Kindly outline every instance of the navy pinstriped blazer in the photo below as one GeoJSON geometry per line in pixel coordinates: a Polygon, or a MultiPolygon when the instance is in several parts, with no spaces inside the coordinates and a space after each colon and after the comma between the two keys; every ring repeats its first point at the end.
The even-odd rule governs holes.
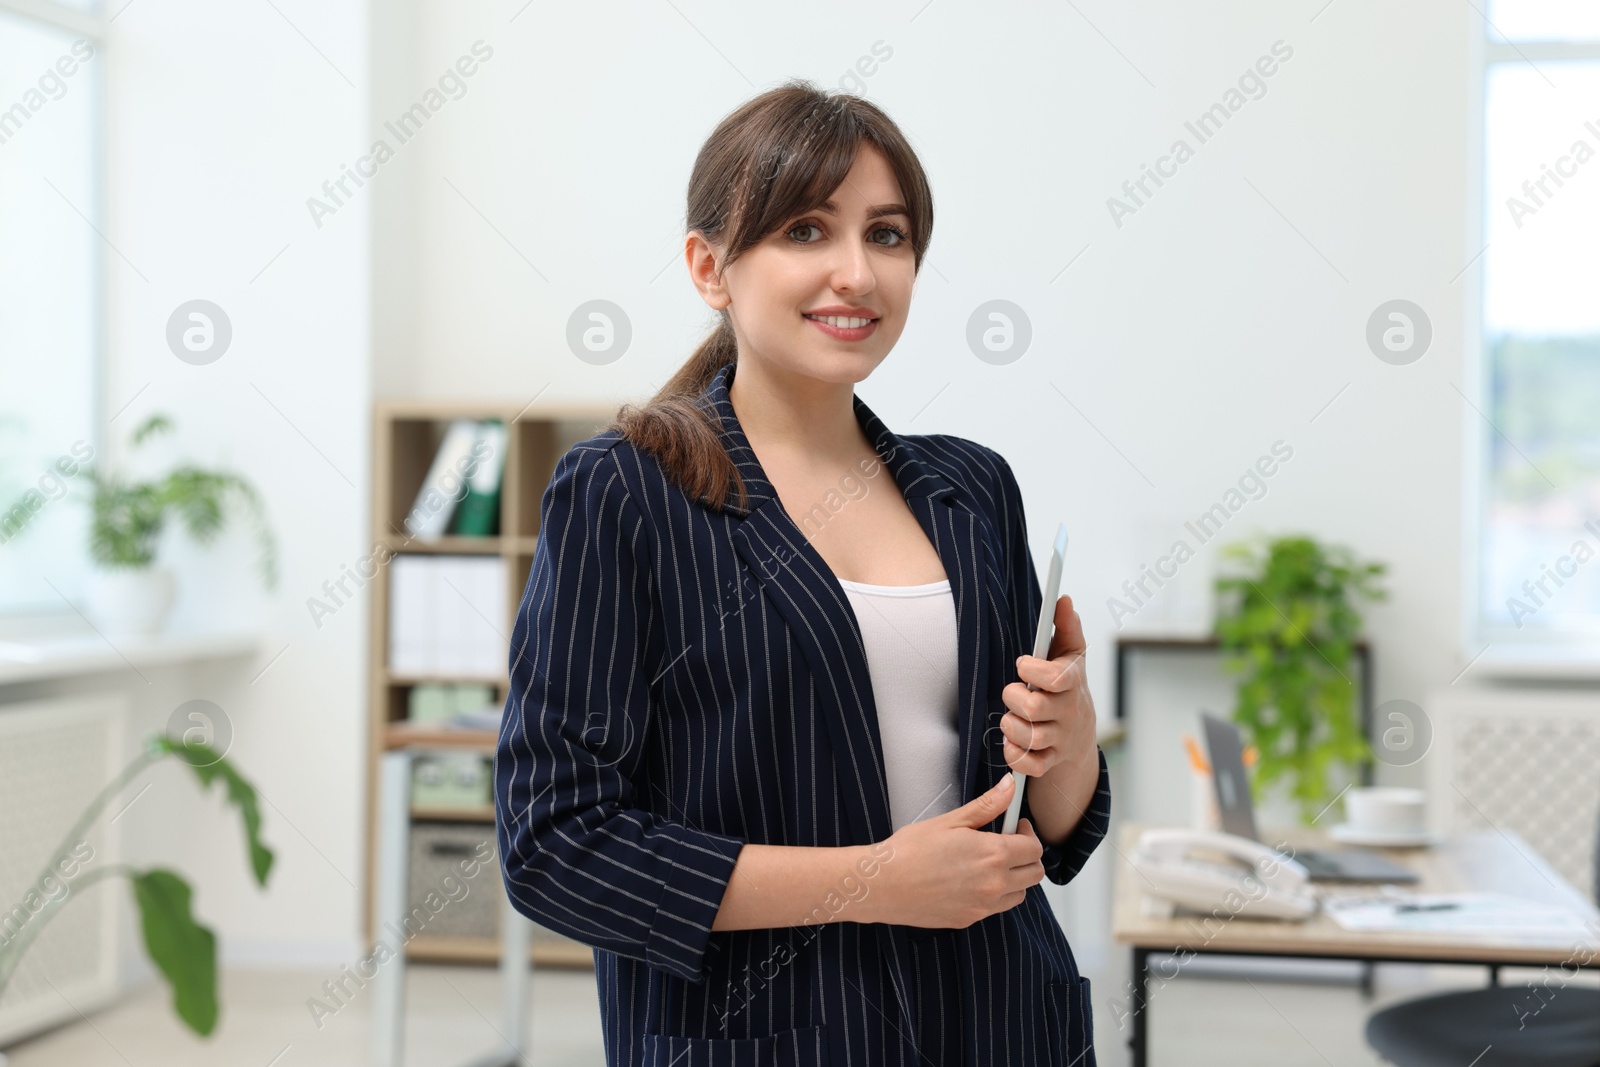
{"type": "MultiPolygon", "coordinates": [[[[506,890],[519,913],[594,948],[607,1061],[613,1067],[804,1065],[1021,1067],[1094,1063],[1089,990],[1040,885],[1030,888],[1021,904],[960,930],[851,922],[849,903],[871,889],[871,868],[817,904],[816,923],[773,929],[711,932],[739,850],[745,842],[806,846],[871,845],[893,832],[881,742],[860,629],[843,589],[778,499],[735,418],[728,391],[736,366],[728,365],[701,395],[720,420],[751,500],[717,512],[669,483],[656,461],[613,431],[594,435],[562,455],[541,501],[542,525],[510,642],[511,686],[494,765],[496,829],[506,890]]],[[[1012,470],[999,454],[970,440],[939,434],[896,436],[856,396],[854,413],[882,460],[867,491],[899,490],[937,551],[953,590],[959,637],[960,804],[972,799],[1007,773],[998,725],[1017,656],[1029,651],[1042,596],[1025,533],[1023,503],[1012,470]]],[[[1061,885],[1075,876],[1107,830],[1110,794],[1103,752],[1095,801],[1068,839],[1043,853],[1047,877],[1061,885]]]]}

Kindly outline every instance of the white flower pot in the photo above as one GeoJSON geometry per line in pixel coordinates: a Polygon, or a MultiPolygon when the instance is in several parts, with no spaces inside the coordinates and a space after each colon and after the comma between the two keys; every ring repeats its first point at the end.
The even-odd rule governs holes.
{"type": "Polygon", "coordinates": [[[175,598],[175,579],[171,571],[161,567],[96,569],[91,572],[88,584],[89,617],[107,634],[146,635],[158,632],[164,624],[175,598]]]}

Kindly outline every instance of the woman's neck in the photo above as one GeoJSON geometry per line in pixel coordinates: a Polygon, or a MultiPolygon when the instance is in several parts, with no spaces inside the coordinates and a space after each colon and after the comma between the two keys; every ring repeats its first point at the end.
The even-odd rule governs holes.
{"type": "Polygon", "coordinates": [[[754,450],[793,464],[799,461],[814,469],[831,469],[839,464],[853,462],[864,446],[871,450],[854,412],[854,383],[833,383],[782,371],[773,371],[757,359],[743,358],[738,364],[728,393],[741,427],[754,450]]]}

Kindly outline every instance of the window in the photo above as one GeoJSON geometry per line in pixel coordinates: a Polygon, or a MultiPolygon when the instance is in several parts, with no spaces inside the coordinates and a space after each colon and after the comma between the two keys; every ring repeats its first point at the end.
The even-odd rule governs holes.
{"type": "Polygon", "coordinates": [[[1475,440],[1475,594],[1469,602],[1469,656],[1493,645],[1504,659],[1600,659],[1600,254],[1600,5],[1588,0],[1495,0],[1476,21],[1481,28],[1482,174],[1481,299],[1467,302],[1478,318],[1481,414],[1467,410],[1475,440]]]}
{"type": "Polygon", "coordinates": [[[85,457],[100,455],[102,440],[98,398],[102,313],[101,278],[105,250],[100,206],[104,60],[97,19],[82,0],[67,6],[36,4],[14,9],[0,2],[0,613],[64,611],[80,595],[87,566],[88,482],[75,474],[85,457]]]}

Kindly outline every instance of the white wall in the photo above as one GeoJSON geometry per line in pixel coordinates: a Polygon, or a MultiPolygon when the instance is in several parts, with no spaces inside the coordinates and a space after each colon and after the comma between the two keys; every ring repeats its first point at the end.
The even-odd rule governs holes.
{"type": "MultiPolygon", "coordinates": [[[[1109,717],[1114,624],[1106,602],[1281,439],[1294,453],[1219,539],[1304,530],[1390,564],[1391,601],[1367,613],[1377,652],[1376,699],[1413,698],[1458,675],[1464,422],[1477,389],[1462,355],[1464,233],[1472,9],[1448,1],[1130,6],[1099,1],[1077,5],[809,4],[803,13],[721,4],[549,7],[494,3],[415,4],[415,94],[480,37],[496,50],[461,100],[448,103],[405,151],[416,200],[400,220],[418,253],[413,277],[378,296],[379,315],[407,316],[415,339],[376,354],[387,391],[419,393],[635,399],[649,393],[686,357],[709,321],[681,266],[683,200],[689,169],[702,140],[729,109],[794,74],[831,86],[879,41],[893,50],[864,86],[912,138],[932,179],[938,211],[933,243],[904,339],[859,393],[898,431],[961,433],[1011,458],[1025,489],[1037,553],[1063,520],[1073,536],[1065,580],[1087,627],[1093,688],[1109,717]],[[599,296],[622,304],[634,323],[634,347],[616,364],[592,368],[566,351],[563,324],[574,305],[599,296]],[[1429,353],[1407,368],[1383,364],[1365,347],[1364,325],[1376,305],[1401,296],[1424,307],[1436,331],[1429,353]],[[964,345],[966,316],[993,297],[1021,304],[1035,329],[1031,351],[1005,368],[981,363],[964,345]],[[1293,53],[1206,144],[1184,129],[1281,40],[1293,53]],[[1114,225],[1106,200],[1181,137],[1196,151],[1136,214],[1114,225]]],[[[1211,566],[1202,558],[1181,570],[1174,593],[1181,614],[1207,603],[1211,566]]],[[[1163,628],[1154,604],[1134,623],[1163,628]]]]}
{"type": "MultiPolygon", "coordinates": [[[[1379,697],[1412,694],[1456,670],[1463,404],[1451,383],[1473,393],[1461,355],[1461,269],[1475,250],[1464,250],[1469,12],[1441,0],[1399,6],[1343,0],[1324,11],[1250,5],[1139,13],[1107,3],[1081,8],[1117,50],[1071,9],[930,6],[917,17],[823,3],[807,14],[826,34],[730,6],[660,7],[624,24],[607,4],[560,11],[482,3],[417,5],[415,96],[478,38],[496,49],[461,100],[449,103],[404,151],[417,194],[408,216],[419,251],[414,280],[378,303],[417,327],[403,374],[378,352],[396,393],[484,393],[637,399],[681,363],[708,320],[681,267],[683,195],[694,152],[726,110],[794,73],[829,84],[881,39],[894,50],[866,87],[912,137],[932,178],[938,211],[933,244],[904,339],[860,393],[898,430],[958,432],[1001,449],[1020,471],[1039,547],[1061,519],[1074,536],[1067,576],[1095,648],[1108,649],[1116,628],[1105,602],[1280,439],[1294,452],[1221,538],[1304,529],[1390,564],[1393,602],[1370,610],[1374,639],[1405,654],[1379,657],[1379,697]],[[1137,214],[1114,225],[1105,202],[1180,136],[1197,144],[1184,128],[1279,39],[1294,50],[1267,83],[1137,214]],[[567,352],[562,331],[571,307],[597,295],[619,302],[634,321],[634,348],[612,365],[592,368],[567,352]],[[1014,365],[992,368],[966,350],[964,322],[977,303],[998,296],[1020,303],[1034,326],[1033,349],[1014,365]],[[1382,364],[1364,345],[1367,315],[1394,296],[1422,304],[1436,329],[1430,352],[1410,368],[1382,364]]],[[[1207,564],[1197,560],[1176,579],[1205,596],[1207,564]]]]}
{"type": "Polygon", "coordinates": [[[236,732],[230,756],[261,791],[264,835],[278,856],[266,894],[250,880],[237,816],[216,787],[203,797],[182,766],[162,767],[151,790],[121,820],[134,859],[171,864],[191,876],[197,913],[217,931],[224,960],[335,961],[354,959],[358,931],[365,730],[365,609],[352,605],[315,628],[304,601],[367,549],[369,459],[368,220],[360,198],[316,228],[305,201],[365,144],[368,105],[367,6],[362,2],[221,5],[181,1],[129,4],[112,22],[105,52],[108,69],[107,236],[122,255],[108,254],[108,372],[103,386],[115,445],[150,412],[172,413],[179,433],[142,462],[159,470],[180,459],[234,468],[264,495],[280,548],[280,586],[268,595],[255,583],[253,545],[243,525],[208,552],[173,534],[163,558],[178,561],[182,588],[175,627],[259,625],[265,637],[257,660],[144,679],[120,676],[137,696],[143,731],[165,729],[167,713],[186,699],[205,698],[221,706],[236,732]],[[197,297],[220,304],[233,324],[232,346],[215,362],[201,367],[182,362],[166,347],[166,322],[178,304],[197,297]]]}

